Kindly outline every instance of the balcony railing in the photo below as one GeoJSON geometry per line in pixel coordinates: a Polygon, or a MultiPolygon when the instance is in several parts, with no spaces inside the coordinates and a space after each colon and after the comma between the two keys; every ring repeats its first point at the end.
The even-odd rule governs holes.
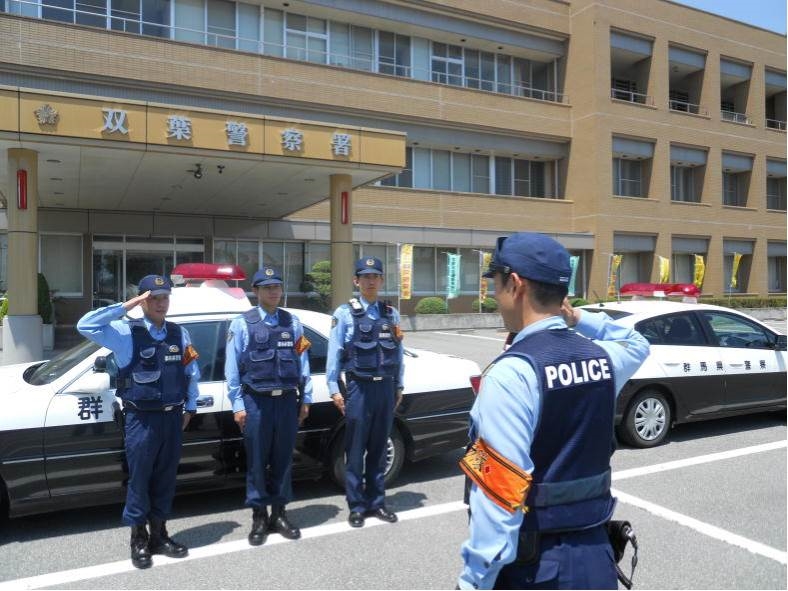
{"type": "Polygon", "coordinates": [[[708,115],[707,111],[703,110],[700,105],[678,100],[671,99],[669,102],[669,110],[674,111],[689,113],[699,115],[699,114],[708,115]]]}
{"type": "MultiPolygon", "coordinates": [[[[548,102],[566,103],[569,99],[565,94],[552,90],[533,87],[526,83],[513,80],[499,80],[481,79],[457,73],[416,68],[409,65],[393,63],[390,58],[357,51],[352,54],[331,52],[311,47],[307,48],[239,36],[234,29],[208,25],[205,30],[200,30],[153,22],[144,21],[137,12],[94,6],[77,2],[77,9],[40,4],[40,0],[8,0],[7,13],[42,19],[107,29],[133,34],[173,40],[290,59],[318,64],[331,65],[362,71],[420,80],[514,96],[525,97],[548,102]]],[[[631,102],[643,102],[635,97],[631,102]]]]}
{"type": "Polygon", "coordinates": [[[766,127],[768,128],[775,129],[783,131],[786,131],[786,121],[782,120],[775,119],[771,119],[767,118],[766,121],[766,127]]]}
{"type": "Polygon", "coordinates": [[[654,102],[652,97],[644,94],[613,88],[611,88],[611,99],[646,105],[653,106],[654,102]]]}
{"type": "Polygon", "coordinates": [[[750,124],[751,122],[749,118],[746,114],[726,110],[722,110],[721,113],[722,120],[742,124],[750,124]]]}

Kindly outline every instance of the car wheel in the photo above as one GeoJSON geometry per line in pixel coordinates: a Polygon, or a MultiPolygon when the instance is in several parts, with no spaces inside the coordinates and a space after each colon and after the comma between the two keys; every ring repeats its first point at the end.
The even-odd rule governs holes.
{"type": "MultiPolygon", "coordinates": [[[[387,443],[385,477],[385,485],[388,486],[397,479],[404,464],[405,454],[405,448],[403,439],[397,426],[394,425],[387,443]]],[[[345,484],[345,449],[344,432],[338,435],[333,443],[330,461],[330,474],[335,483],[344,488],[345,484]]]]}
{"type": "Polygon", "coordinates": [[[619,427],[619,434],[624,441],[636,447],[645,448],[657,446],[665,440],[671,425],[671,408],[664,394],[656,390],[645,390],[637,395],[631,402],[625,415],[623,424],[619,427]]]}

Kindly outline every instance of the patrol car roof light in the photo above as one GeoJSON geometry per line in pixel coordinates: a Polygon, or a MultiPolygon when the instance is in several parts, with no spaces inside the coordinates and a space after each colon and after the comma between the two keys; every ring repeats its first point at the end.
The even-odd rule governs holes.
{"type": "Polygon", "coordinates": [[[242,268],[237,265],[208,263],[184,263],[175,266],[171,272],[170,276],[174,284],[179,285],[201,283],[208,280],[237,281],[246,279],[246,275],[242,268]]]}
{"type": "Polygon", "coordinates": [[[694,284],[674,283],[630,283],[622,286],[619,293],[623,296],[632,296],[633,300],[643,299],[648,297],[655,298],[682,297],[683,303],[696,303],[702,291],[694,284]]]}

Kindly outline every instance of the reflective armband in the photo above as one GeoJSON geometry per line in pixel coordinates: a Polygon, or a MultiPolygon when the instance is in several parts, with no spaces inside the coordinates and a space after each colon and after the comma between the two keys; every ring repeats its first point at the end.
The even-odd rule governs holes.
{"type": "Polygon", "coordinates": [[[499,454],[479,437],[459,462],[460,467],[463,471],[482,491],[489,499],[504,509],[512,513],[519,509],[526,511],[525,500],[532,481],[532,476],[499,454]]]}
{"type": "Polygon", "coordinates": [[[296,342],[294,347],[297,354],[299,355],[310,348],[311,343],[305,336],[301,336],[296,342]]]}
{"type": "Polygon", "coordinates": [[[185,366],[189,364],[190,362],[195,360],[199,358],[199,355],[195,348],[190,344],[186,348],[183,355],[182,364],[185,366]]]}

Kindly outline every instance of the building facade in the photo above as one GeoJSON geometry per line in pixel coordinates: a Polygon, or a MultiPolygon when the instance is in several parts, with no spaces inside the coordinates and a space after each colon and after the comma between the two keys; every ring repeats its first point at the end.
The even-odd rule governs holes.
{"type": "MultiPolygon", "coordinates": [[[[662,258],[669,261],[668,280],[691,283],[699,255],[705,264],[704,294],[785,294],[786,285],[786,36],[662,0],[428,0],[225,1],[221,0],[0,0],[0,187],[6,207],[0,237],[0,287],[14,294],[13,267],[29,277],[31,261],[47,278],[54,293],[57,321],[65,332],[89,307],[125,298],[142,275],[188,261],[233,262],[251,271],[266,263],[285,267],[289,305],[304,305],[308,289],[303,280],[316,261],[333,260],[335,273],[345,275],[342,259],[376,255],[388,263],[387,296],[397,298],[399,244],[413,244],[412,299],[399,302],[407,314],[423,295],[445,295],[447,254],[460,254],[460,297],[450,302],[451,311],[469,311],[478,293],[480,251],[491,251],[498,235],[524,230],[553,234],[578,259],[575,293],[592,301],[608,294],[612,255],[620,255],[617,283],[657,281],[662,258]],[[20,158],[35,161],[36,220],[21,221],[17,211],[20,158]],[[6,256],[7,245],[16,233],[30,235],[24,255],[6,256]]],[[[337,297],[350,291],[350,282],[334,278],[337,297]]]]}

